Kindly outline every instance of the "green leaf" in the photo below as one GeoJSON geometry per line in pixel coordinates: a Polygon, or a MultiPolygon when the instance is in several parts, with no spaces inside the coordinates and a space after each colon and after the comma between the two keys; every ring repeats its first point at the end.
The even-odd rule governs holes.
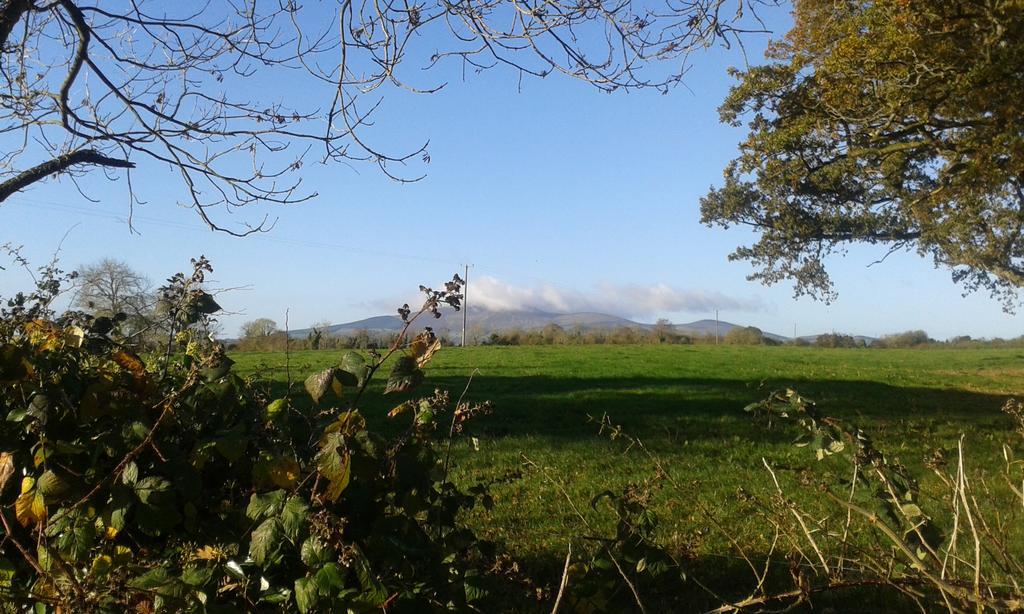
{"type": "Polygon", "coordinates": [[[298,541],[299,537],[306,525],[309,508],[307,504],[301,497],[292,496],[285,504],[281,514],[281,525],[285,535],[294,543],[298,541]]]}
{"type": "Polygon", "coordinates": [[[51,470],[46,470],[39,478],[37,482],[37,488],[44,497],[47,502],[52,502],[61,499],[71,488],[68,482],[51,470]]]}
{"type": "Polygon", "coordinates": [[[488,596],[489,592],[485,584],[484,579],[478,572],[471,570],[466,572],[463,583],[465,594],[466,603],[471,603],[481,600],[488,596]]]}
{"type": "Polygon", "coordinates": [[[253,520],[259,520],[277,514],[286,494],[284,490],[279,489],[262,495],[255,493],[250,497],[250,501],[247,507],[246,512],[247,517],[253,520]]]}
{"type": "Polygon", "coordinates": [[[274,420],[278,414],[287,408],[287,399],[283,398],[279,398],[271,402],[266,409],[266,415],[268,420],[274,420]]]}
{"type": "Polygon", "coordinates": [[[277,589],[270,589],[270,592],[264,593],[259,600],[263,603],[272,604],[282,604],[287,603],[291,600],[292,591],[282,587],[277,589]]]}
{"type": "Polygon", "coordinates": [[[121,477],[123,483],[130,486],[134,485],[138,479],[138,467],[134,461],[130,461],[125,467],[121,477]]]}
{"type": "Polygon", "coordinates": [[[318,599],[317,591],[317,587],[312,578],[305,577],[295,580],[295,593],[296,603],[300,612],[304,614],[309,611],[315,606],[318,599]]]}
{"type": "Polygon", "coordinates": [[[152,590],[160,587],[168,583],[170,578],[166,568],[158,567],[132,579],[127,584],[134,588],[146,590],[152,590]]]}
{"type": "Polygon", "coordinates": [[[337,433],[332,433],[329,437],[328,442],[318,456],[318,469],[322,475],[330,481],[325,497],[334,502],[348,486],[351,475],[350,453],[346,450],[337,450],[342,439],[337,433]]]}
{"type": "Polygon", "coordinates": [[[308,567],[316,568],[334,559],[335,554],[332,548],[324,544],[320,539],[315,536],[309,536],[303,543],[300,550],[301,561],[308,567]]]}
{"type": "Polygon", "coordinates": [[[42,419],[49,409],[51,405],[49,397],[41,392],[33,396],[27,409],[28,416],[38,419],[42,419]]]}
{"type": "Polygon", "coordinates": [[[314,577],[314,581],[320,594],[326,596],[331,596],[344,588],[346,572],[337,562],[329,562],[318,571],[314,577]]]}
{"type": "Polygon", "coordinates": [[[335,378],[336,367],[330,367],[308,377],[304,383],[305,388],[315,403],[319,403],[322,398],[330,391],[335,378]]]}
{"type": "Polygon", "coordinates": [[[76,562],[87,560],[89,554],[96,541],[97,536],[95,523],[86,519],[80,519],[71,530],[65,530],[59,537],[56,542],[59,550],[65,559],[70,562],[76,562]]]}
{"type": "Polygon", "coordinates": [[[407,356],[402,356],[396,362],[389,375],[384,394],[395,392],[404,392],[409,390],[421,383],[424,377],[423,371],[418,368],[414,358],[407,356]]]}
{"type": "Polygon", "coordinates": [[[186,569],[182,572],[181,578],[184,583],[196,587],[203,586],[212,579],[213,569],[206,567],[194,567],[186,569]]]}
{"type": "Polygon", "coordinates": [[[373,607],[378,607],[387,601],[389,595],[387,590],[381,582],[374,575],[366,558],[361,555],[355,565],[358,579],[363,592],[360,596],[360,600],[373,607]]]}
{"type": "Polygon", "coordinates": [[[425,427],[434,423],[435,419],[435,413],[430,407],[425,409],[422,409],[416,413],[415,421],[417,427],[425,427]]]}
{"type": "Polygon", "coordinates": [[[123,530],[125,526],[125,520],[129,510],[129,504],[124,504],[113,508],[110,512],[108,526],[117,531],[123,530]]]}
{"type": "Polygon", "coordinates": [[[13,579],[15,575],[15,567],[11,561],[5,558],[0,558],[0,588],[7,588],[11,587],[13,579]]]}
{"type": "Polygon", "coordinates": [[[370,372],[370,368],[367,364],[363,356],[357,352],[350,350],[343,355],[340,365],[340,369],[355,376],[357,386],[362,386],[365,382],[370,372]]]}
{"type": "Polygon", "coordinates": [[[170,491],[172,486],[170,482],[164,478],[157,476],[151,476],[138,481],[134,486],[135,493],[143,503],[148,503],[155,494],[170,491]]]}
{"type": "Polygon", "coordinates": [[[905,503],[900,505],[900,508],[903,513],[908,519],[912,519],[917,518],[924,516],[923,512],[919,506],[913,503],[905,503]]]}
{"type": "Polygon", "coordinates": [[[186,593],[187,589],[182,583],[168,573],[165,568],[155,568],[129,581],[128,585],[133,588],[151,592],[161,596],[173,598],[180,598],[186,593]]]}
{"type": "Polygon", "coordinates": [[[256,564],[262,566],[267,562],[279,544],[281,533],[278,520],[275,518],[267,518],[252,533],[250,542],[249,555],[256,564]]]}

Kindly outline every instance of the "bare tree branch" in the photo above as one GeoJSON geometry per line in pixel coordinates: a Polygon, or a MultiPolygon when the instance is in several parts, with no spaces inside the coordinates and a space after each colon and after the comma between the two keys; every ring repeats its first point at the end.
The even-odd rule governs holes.
{"type": "Polygon", "coordinates": [[[108,157],[93,149],[80,149],[37,165],[16,175],[0,184],[0,202],[4,201],[13,194],[47,177],[63,172],[74,166],[81,165],[97,165],[115,168],[134,168],[135,164],[130,161],[108,157]]]}

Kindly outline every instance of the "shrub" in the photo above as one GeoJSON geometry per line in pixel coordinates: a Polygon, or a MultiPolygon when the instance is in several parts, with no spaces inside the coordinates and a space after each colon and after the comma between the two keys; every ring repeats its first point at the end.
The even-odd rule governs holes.
{"type": "Polygon", "coordinates": [[[903,348],[915,347],[935,343],[924,330],[913,330],[884,336],[881,340],[884,344],[880,347],[903,348]]]}
{"type": "MultiPolygon", "coordinates": [[[[834,333],[828,333],[817,336],[815,344],[819,347],[828,348],[849,348],[858,347],[857,341],[853,336],[844,334],[834,333]]],[[[862,341],[861,346],[864,345],[862,341]]]]}
{"type": "Polygon", "coordinates": [[[765,338],[761,330],[756,327],[751,326],[747,327],[738,327],[730,329],[724,338],[725,343],[729,344],[744,345],[759,345],[763,343],[765,338]]]}
{"type": "MultiPolygon", "coordinates": [[[[198,332],[220,308],[202,286],[210,264],[200,258],[191,275],[175,275],[161,290],[161,312],[170,324],[166,350],[146,360],[112,340],[117,318],[52,313],[50,306],[67,277],[54,267],[45,268],[36,292],[14,296],[0,314],[0,504],[0,602],[21,611],[34,606],[37,611],[335,611],[389,608],[412,610],[484,608],[494,581],[485,572],[495,553],[457,521],[461,511],[490,501],[483,485],[464,492],[447,481],[447,459],[438,443],[459,431],[466,420],[490,407],[454,403],[444,391],[400,403],[390,415],[409,424],[400,436],[389,440],[368,429],[357,405],[372,377],[393,357],[386,393],[404,394],[422,382],[423,368],[440,346],[429,331],[409,340],[402,336],[383,356],[343,353],[338,365],[310,376],[300,388],[290,386],[279,397],[236,375],[222,347],[198,332]]],[[[460,281],[456,278],[441,291],[427,290],[422,310],[400,309],[406,324],[446,303],[458,309],[460,281]]]]}

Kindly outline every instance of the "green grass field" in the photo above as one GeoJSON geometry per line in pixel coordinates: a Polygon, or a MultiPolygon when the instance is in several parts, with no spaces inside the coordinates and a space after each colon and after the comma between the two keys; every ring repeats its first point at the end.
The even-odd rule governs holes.
{"type": "MultiPolygon", "coordinates": [[[[688,492],[662,491],[654,502],[665,542],[695,556],[721,557],[723,569],[730,563],[727,539],[695,511],[694,498],[706,504],[734,537],[766,549],[772,531],[736,497],[739,488],[758,493],[773,488],[762,458],[774,466],[788,493],[811,508],[817,503],[813,489],[797,485],[800,471],[818,463],[807,449],[793,447],[794,427],[757,424],[741,408],[775,388],[792,387],[816,401],[824,412],[851,422],[871,433],[880,449],[920,472],[925,456],[936,447],[954,448],[962,433],[975,470],[994,473],[1002,465],[1001,444],[1011,439],[1010,421],[999,411],[1006,398],[1024,391],[1024,350],[835,350],[787,347],[683,346],[544,346],[452,348],[441,350],[428,367],[422,394],[441,386],[458,396],[475,370],[468,398],[495,402],[496,412],[472,425],[470,434],[480,439],[477,452],[464,437],[455,444],[455,480],[467,483],[496,477],[522,465],[523,456],[548,469],[595,527],[609,528],[614,520],[606,510],[588,505],[596,494],[651,477],[654,468],[645,457],[597,434],[597,425],[587,419],[607,415],[663,458],[676,482],[687,485],[688,492]]],[[[495,508],[468,519],[482,536],[500,541],[518,558],[557,577],[568,536],[584,532],[559,489],[532,469],[520,479],[494,486],[495,508]]],[[[234,355],[240,374],[260,373],[281,383],[285,379],[284,353],[242,353],[234,355]]],[[[312,371],[336,363],[341,352],[294,352],[289,359],[292,378],[299,382],[312,371]]],[[[361,408],[374,425],[387,425],[386,411],[408,396],[382,397],[378,381],[361,408]]]]}

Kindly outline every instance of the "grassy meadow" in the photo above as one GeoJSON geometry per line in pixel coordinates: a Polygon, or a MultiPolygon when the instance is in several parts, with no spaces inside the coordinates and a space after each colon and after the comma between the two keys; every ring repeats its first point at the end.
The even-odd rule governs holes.
{"type": "MultiPolygon", "coordinates": [[[[695,502],[704,503],[731,536],[757,550],[767,551],[772,528],[736,495],[741,491],[766,494],[775,490],[762,458],[772,465],[787,494],[812,510],[822,503],[803,477],[807,468],[826,473],[836,466],[792,445],[796,426],[758,424],[741,409],[776,388],[793,387],[817,402],[822,411],[866,429],[879,448],[922,476],[925,491],[931,473],[924,469],[924,458],[937,448],[954,449],[962,434],[972,471],[994,475],[1003,466],[1002,442],[1011,441],[1010,420],[999,411],[1007,397],[1024,392],[1024,350],[875,350],[721,346],[592,346],[563,346],[444,348],[427,367],[427,382],[413,394],[382,396],[383,380],[375,383],[361,408],[373,425],[387,425],[386,411],[404,399],[440,386],[457,397],[473,375],[467,398],[494,401],[496,411],[470,425],[467,435],[479,438],[478,451],[465,436],[454,444],[454,479],[464,484],[497,478],[529,461],[546,469],[524,468],[522,477],[492,486],[496,506],[489,513],[481,510],[469,521],[482,536],[502,542],[513,555],[557,579],[569,536],[613,530],[614,516],[602,506],[591,507],[591,498],[605,490],[620,492],[625,485],[652,477],[655,468],[646,456],[598,433],[593,420],[606,414],[660,457],[680,488],[662,488],[652,502],[664,541],[697,560],[707,560],[707,575],[725,577],[738,563],[723,532],[712,529],[695,502]],[[566,493],[592,526],[586,529],[567,502],[566,493]]],[[[288,370],[299,387],[307,373],[337,363],[342,351],[306,351],[285,353],[240,353],[233,355],[239,374],[261,374],[283,386],[288,370]]]]}

